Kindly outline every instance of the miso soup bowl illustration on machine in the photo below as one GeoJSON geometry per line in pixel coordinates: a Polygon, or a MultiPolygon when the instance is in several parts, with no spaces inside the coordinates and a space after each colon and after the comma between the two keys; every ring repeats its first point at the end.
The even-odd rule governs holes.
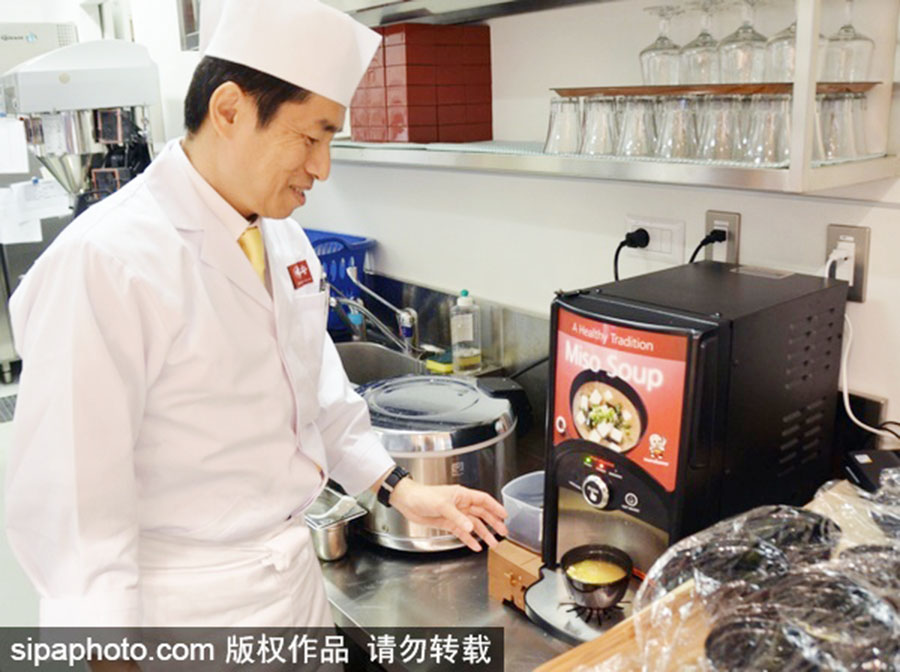
{"type": "Polygon", "coordinates": [[[571,412],[576,432],[582,438],[620,453],[628,452],[639,443],[647,428],[647,413],[645,405],[636,391],[632,386],[620,378],[610,376],[606,371],[584,370],[576,376],[571,387],[571,412]]]}

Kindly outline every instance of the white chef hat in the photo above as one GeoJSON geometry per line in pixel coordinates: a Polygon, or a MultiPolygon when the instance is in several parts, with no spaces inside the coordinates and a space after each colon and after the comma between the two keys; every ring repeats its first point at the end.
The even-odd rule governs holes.
{"type": "Polygon", "coordinates": [[[201,50],[205,55],[231,61],[263,72],[330,99],[347,107],[381,41],[381,36],[343,13],[316,0],[203,0],[200,29],[201,50]]]}

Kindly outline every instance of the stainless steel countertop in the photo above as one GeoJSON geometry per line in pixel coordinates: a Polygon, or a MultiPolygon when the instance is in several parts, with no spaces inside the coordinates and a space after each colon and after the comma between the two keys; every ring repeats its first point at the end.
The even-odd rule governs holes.
{"type": "Polygon", "coordinates": [[[322,564],[327,593],[337,625],[359,627],[502,627],[504,631],[504,669],[515,672],[529,670],[568,650],[571,646],[552,637],[515,609],[488,598],[487,551],[477,554],[464,550],[427,554],[412,554],[380,548],[354,535],[351,539],[348,556],[336,562],[322,564]]]}

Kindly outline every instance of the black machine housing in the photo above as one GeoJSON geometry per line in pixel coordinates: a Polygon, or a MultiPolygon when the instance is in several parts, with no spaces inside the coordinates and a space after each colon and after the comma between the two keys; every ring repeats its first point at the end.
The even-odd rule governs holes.
{"type": "MultiPolygon", "coordinates": [[[[713,262],[698,262],[595,287],[559,294],[552,304],[543,543],[543,561],[554,568],[565,551],[578,544],[610,542],[606,528],[598,524],[598,538],[589,538],[591,507],[580,502],[581,496],[590,504],[596,495],[587,479],[598,474],[588,465],[593,456],[608,465],[600,477],[609,485],[609,501],[596,515],[617,516],[619,520],[658,532],[662,548],[721,519],[764,503],[804,504],[833,472],[841,457],[831,454],[847,283],[815,277],[713,262]],[[669,493],[636,463],[606,447],[585,440],[571,439],[554,446],[553,417],[556,406],[557,342],[560,309],[585,318],[651,332],[688,335],[687,368],[675,489],[669,493]],[[622,497],[625,490],[640,496],[640,513],[630,513],[622,497]],[[582,520],[577,527],[568,523],[576,514],[582,520]]],[[[642,572],[660,551],[659,547],[637,566],[642,572]]],[[[630,528],[623,536],[634,539],[636,532],[630,528]]]]}

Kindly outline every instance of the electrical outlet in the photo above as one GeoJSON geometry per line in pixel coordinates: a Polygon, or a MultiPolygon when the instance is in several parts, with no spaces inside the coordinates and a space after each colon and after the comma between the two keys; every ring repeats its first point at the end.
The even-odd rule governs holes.
{"type": "Polygon", "coordinates": [[[850,257],[849,261],[836,264],[835,277],[845,280],[851,285],[848,294],[848,301],[864,302],[866,294],[867,274],[870,239],[870,227],[829,224],[827,229],[826,250],[826,260],[834,249],[841,249],[846,251],[850,257]]]}
{"type": "Polygon", "coordinates": [[[627,215],[626,220],[626,234],[638,228],[645,228],[650,236],[650,242],[646,248],[624,248],[622,253],[671,263],[676,265],[684,263],[685,257],[685,221],[643,216],[637,216],[627,215]]]}
{"type": "Polygon", "coordinates": [[[719,242],[705,246],[705,259],[735,264],[739,264],[739,250],[741,217],[740,213],[709,210],[706,214],[705,225],[705,233],[708,234],[715,229],[720,229],[726,231],[727,237],[723,244],[719,242]]]}

